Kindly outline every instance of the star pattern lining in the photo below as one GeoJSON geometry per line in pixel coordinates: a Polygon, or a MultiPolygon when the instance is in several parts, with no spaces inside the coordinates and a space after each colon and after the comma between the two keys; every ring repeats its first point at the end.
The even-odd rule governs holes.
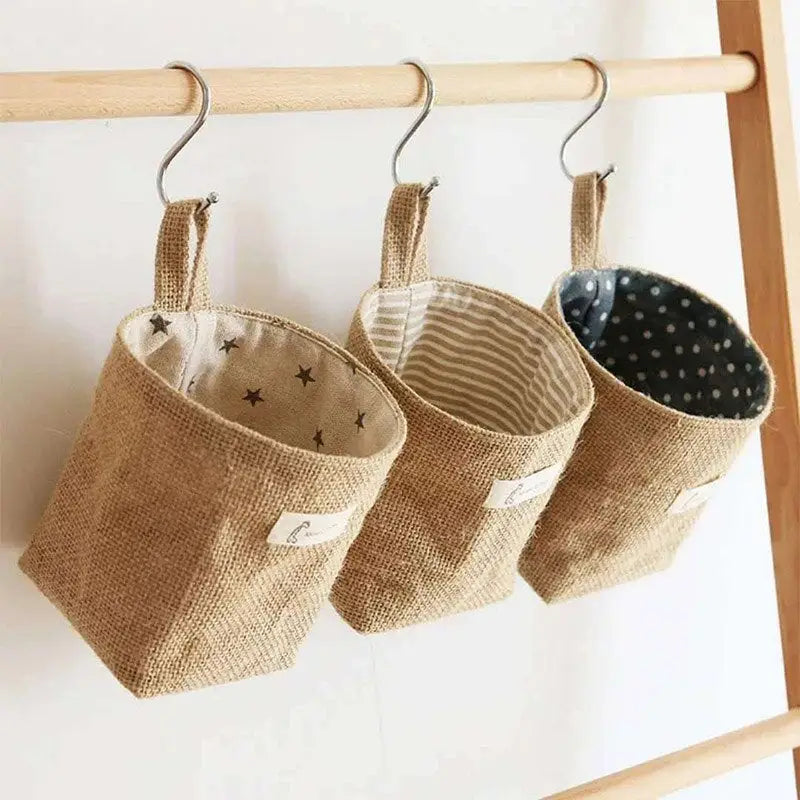
{"type": "Polygon", "coordinates": [[[315,378],[311,377],[311,373],[312,367],[304,368],[299,364],[299,372],[293,377],[299,378],[302,382],[304,387],[310,382],[316,382],[315,378]]]}
{"type": "MultiPolygon", "coordinates": [[[[165,318],[159,313],[155,313],[148,319],[152,327],[152,335],[159,333],[169,335],[169,328],[173,321],[165,318]]],[[[262,396],[263,386],[254,389],[246,388],[241,400],[250,404],[251,408],[255,408],[259,403],[266,403],[266,398],[262,396]]],[[[298,372],[293,376],[302,382],[303,387],[307,387],[309,383],[316,383],[318,379],[312,376],[314,366],[305,366],[298,364],[298,372]]],[[[234,336],[228,339],[223,339],[222,345],[217,348],[219,352],[223,352],[228,356],[233,349],[240,349],[237,339],[241,337],[234,336]]],[[[368,413],[358,408],[353,423],[356,428],[356,436],[366,429],[365,421],[368,413]]],[[[316,428],[312,440],[317,452],[327,447],[322,428],[316,428]]],[[[199,375],[195,373],[190,379],[184,391],[188,395],[193,394],[196,388],[199,375]]],[[[355,361],[349,358],[343,358],[344,362],[355,377],[358,373],[358,367],[355,361]]]]}
{"type": "Polygon", "coordinates": [[[255,390],[251,390],[246,388],[246,395],[242,399],[250,402],[253,407],[259,402],[265,402],[261,395],[261,387],[255,390]]]}
{"type": "Polygon", "coordinates": [[[168,335],[167,327],[173,323],[166,319],[160,314],[156,314],[148,320],[153,327],[152,334],[161,333],[168,335]]]}

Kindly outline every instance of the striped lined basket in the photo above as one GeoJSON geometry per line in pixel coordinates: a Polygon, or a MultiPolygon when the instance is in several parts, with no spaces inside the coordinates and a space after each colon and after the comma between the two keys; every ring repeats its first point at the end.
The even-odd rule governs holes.
{"type": "Polygon", "coordinates": [[[354,317],[347,347],[386,384],[408,419],[408,439],[348,556],[331,594],[334,605],[349,624],[361,632],[377,632],[426,621],[488,604],[506,597],[513,588],[517,559],[572,449],[593,402],[592,382],[566,332],[545,314],[499,292],[452,280],[430,279],[424,234],[428,203],[420,185],[397,186],[387,211],[380,285],[366,292],[354,317]]]}

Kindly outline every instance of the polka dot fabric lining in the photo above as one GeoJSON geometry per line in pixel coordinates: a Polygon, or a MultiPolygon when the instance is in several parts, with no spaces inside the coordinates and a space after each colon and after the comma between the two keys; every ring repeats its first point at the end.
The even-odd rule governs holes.
{"type": "Polygon", "coordinates": [[[595,404],[571,458],[519,560],[519,573],[546,602],[560,601],[623,583],[668,567],[702,511],[702,504],[677,508],[675,502],[685,490],[698,488],[726,475],[748,437],[759,427],[771,409],[774,379],[762,351],[740,329],[725,310],[689,287],[645,270],[606,263],[600,233],[608,183],[595,172],[575,177],[572,198],[571,271],[559,278],[544,305],[579,346],[595,389],[595,404]]]}
{"type": "Polygon", "coordinates": [[[724,309],[688,287],[656,274],[616,267],[603,269],[583,269],[569,274],[563,278],[558,289],[562,314],[581,345],[606,369],[629,387],[667,406],[694,416],[742,419],[756,418],[763,410],[770,396],[769,372],[763,356],[724,309]]]}

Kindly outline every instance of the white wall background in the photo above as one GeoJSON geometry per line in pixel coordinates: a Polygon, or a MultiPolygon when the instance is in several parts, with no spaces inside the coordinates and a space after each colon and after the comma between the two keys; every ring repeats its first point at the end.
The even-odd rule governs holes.
{"type": "MultiPolygon", "coordinates": [[[[153,185],[156,164],[185,123],[182,119],[0,125],[0,351],[2,355],[2,536],[0,555],[0,795],[17,800],[52,798],[183,800],[388,800],[456,798],[528,800],[783,711],[785,699],[758,442],[752,441],[670,572],[561,606],[545,607],[523,583],[508,602],[439,623],[372,638],[360,638],[326,607],[293,671],[180,696],[138,702],[119,687],[77,635],[16,568],[16,559],[51,490],[120,316],[150,299],[153,249],[161,210],[153,185]]],[[[708,54],[719,50],[713,2],[612,0],[439,2],[183,0],[41,0],[24,3],[4,0],[0,28],[0,71],[153,67],[181,57],[205,66],[388,64],[413,55],[435,62],[560,59],[585,51],[603,58],[708,54]]],[[[218,299],[283,314],[341,338],[359,293],[376,278],[392,148],[413,115],[407,110],[213,118],[167,177],[173,197],[220,191],[211,244],[212,276],[218,299]]],[[[537,304],[567,260],[569,187],[556,164],[559,140],[581,110],[574,104],[437,109],[402,164],[408,179],[441,174],[430,225],[433,271],[485,283],[537,304]]],[[[613,102],[570,153],[578,169],[617,161],[606,231],[611,256],[690,280],[745,318],[745,308],[723,97],[713,96],[613,102]]],[[[681,798],[793,798],[790,757],[782,756],[683,792],[681,798]]],[[[800,55],[795,37],[789,44],[797,105],[800,55]]],[[[798,5],[786,3],[786,30],[800,30],[798,5]]]]}

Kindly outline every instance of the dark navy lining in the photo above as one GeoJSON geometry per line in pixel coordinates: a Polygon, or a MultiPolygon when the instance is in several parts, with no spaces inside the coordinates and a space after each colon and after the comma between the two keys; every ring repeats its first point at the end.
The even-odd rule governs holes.
{"type": "Polygon", "coordinates": [[[740,419],[756,417],[763,409],[770,394],[769,375],[764,362],[749,338],[723,309],[686,287],[659,276],[622,268],[580,270],[565,277],[560,286],[561,309],[565,319],[583,347],[602,365],[628,386],[664,404],[692,415],[740,419]]]}

